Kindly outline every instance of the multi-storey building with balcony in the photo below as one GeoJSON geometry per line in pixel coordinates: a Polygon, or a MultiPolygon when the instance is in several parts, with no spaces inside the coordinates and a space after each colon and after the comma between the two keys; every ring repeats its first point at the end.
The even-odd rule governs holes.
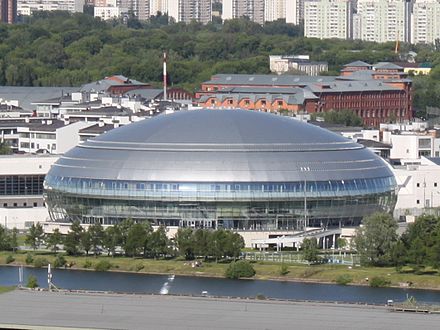
{"type": "Polygon", "coordinates": [[[358,0],[357,5],[357,13],[355,17],[354,23],[356,26],[354,29],[355,33],[353,38],[367,41],[380,42],[409,41],[409,15],[407,3],[405,0],[358,0]]]}
{"type": "Polygon", "coordinates": [[[352,30],[351,25],[352,19],[351,2],[347,0],[323,0],[319,1],[313,0],[304,2],[304,36],[310,38],[329,39],[333,38],[342,39],[350,39],[352,35],[352,30]]]}
{"type": "Polygon", "coordinates": [[[223,20],[244,17],[248,17],[250,20],[259,24],[263,24],[265,19],[264,13],[265,1],[263,0],[223,0],[223,12],[222,16],[223,20]]]}
{"type": "Polygon", "coordinates": [[[440,38],[440,2],[437,0],[416,0],[413,5],[413,10],[411,20],[412,28],[411,39],[411,43],[417,44],[418,43],[433,44],[435,40],[440,38]]]}

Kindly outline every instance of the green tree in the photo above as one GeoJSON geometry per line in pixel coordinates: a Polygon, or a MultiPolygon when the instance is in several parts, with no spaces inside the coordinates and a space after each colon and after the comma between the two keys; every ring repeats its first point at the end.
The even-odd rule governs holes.
{"type": "Polygon", "coordinates": [[[301,247],[303,254],[303,259],[307,261],[313,263],[319,261],[318,246],[318,244],[316,238],[305,238],[302,243],[301,247]]]}
{"type": "Polygon", "coordinates": [[[110,255],[110,253],[113,257],[115,254],[116,247],[120,244],[121,244],[121,235],[120,231],[119,226],[110,226],[105,229],[103,237],[103,242],[102,242],[104,247],[107,251],[108,255],[110,255]]]}
{"type": "Polygon", "coordinates": [[[128,232],[126,241],[124,247],[125,254],[128,256],[136,256],[140,255],[146,245],[146,241],[148,237],[148,233],[146,229],[142,224],[136,223],[131,226],[128,232]]]}
{"type": "Polygon", "coordinates": [[[353,111],[346,109],[338,111],[331,111],[323,113],[323,115],[325,122],[336,124],[341,124],[347,126],[361,126],[363,122],[361,117],[357,116],[353,111]]]}
{"type": "Polygon", "coordinates": [[[46,235],[46,240],[47,248],[48,248],[55,253],[57,252],[59,248],[58,245],[62,244],[62,235],[57,227],[53,231],[53,233],[49,234],[46,235]]]}
{"type": "Polygon", "coordinates": [[[79,255],[80,251],[81,237],[84,230],[79,221],[74,221],[70,227],[70,229],[64,240],[64,247],[68,255],[79,255]]]}
{"type": "Polygon", "coordinates": [[[234,279],[238,279],[244,277],[246,278],[253,277],[256,273],[252,265],[248,261],[244,260],[240,260],[238,261],[234,261],[230,263],[224,275],[228,278],[234,279]]]}
{"type": "Polygon", "coordinates": [[[15,227],[14,227],[11,232],[10,239],[10,246],[12,249],[14,253],[15,253],[18,247],[18,229],[15,227]]]}
{"type": "Polygon", "coordinates": [[[35,250],[39,247],[43,239],[44,235],[44,233],[43,228],[40,223],[35,224],[34,222],[31,227],[30,227],[25,239],[25,243],[30,246],[35,250]]]}
{"type": "Polygon", "coordinates": [[[343,248],[347,247],[347,240],[341,237],[339,237],[336,241],[337,247],[340,249],[345,249],[343,248]]]}
{"type": "Polygon", "coordinates": [[[194,250],[195,250],[193,235],[194,233],[192,229],[193,228],[186,227],[188,228],[179,228],[175,236],[175,241],[180,255],[184,256],[186,260],[193,260],[195,256],[194,250]]]}
{"type": "Polygon", "coordinates": [[[391,264],[392,260],[392,250],[397,241],[397,223],[390,214],[384,213],[376,213],[363,219],[363,226],[357,229],[354,241],[355,247],[360,257],[361,264],[366,265],[382,266],[391,264]]]}
{"type": "Polygon", "coordinates": [[[150,241],[150,245],[151,249],[150,252],[154,258],[156,258],[160,256],[164,256],[168,255],[170,242],[166,234],[166,230],[164,226],[159,226],[159,228],[155,231],[151,233],[149,241],[150,241]]]}
{"type": "Polygon", "coordinates": [[[233,231],[226,231],[227,236],[226,241],[225,252],[224,250],[225,256],[230,257],[236,259],[240,256],[241,252],[241,251],[245,246],[244,240],[242,236],[240,234],[232,232],[233,231]]]}
{"type": "Polygon", "coordinates": [[[95,256],[99,253],[99,247],[103,245],[104,231],[102,226],[99,222],[94,224],[93,224],[88,228],[89,236],[90,234],[91,246],[92,250],[95,256]]]}
{"type": "Polygon", "coordinates": [[[36,277],[32,275],[29,275],[27,283],[27,287],[30,288],[37,288],[39,285],[36,277]]]}
{"type": "Polygon", "coordinates": [[[209,256],[213,256],[213,241],[212,241],[214,233],[205,229],[197,229],[194,233],[194,252],[196,256],[202,256],[207,260],[209,256]]]}
{"type": "Polygon", "coordinates": [[[120,243],[124,250],[127,243],[128,234],[132,226],[135,224],[133,220],[131,219],[124,219],[122,222],[115,226],[117,227],[120,234],[120,243]]]}
{"type": "Polygon", "coordinates": [[[3,142],[0,142],[0,155],[7,155],[12,154],[12,150],[8,145],[3,142]]]}
{"type": "Polygon", "coordinates": [[[219,229],[219,230],[214,231],[211,236],[209,241],[209,245],[211,253],[211,255],[215,258],[216,262],[227,254],[228,238],[229,238],[227,233],[228,232],[223,229],[219,229]]]}
{"type": "Polygon", "coordinates": [[[9,250],[11,247],[9,234],[7,230],[4,226],[0,225],[0,250],[9,250]]]}
{"type": "Polygon", "coordinates": [[[417,218],[415,222],[409,225],[408,230],[401,236],[402,245],[399,250],[397,261],[402,259],[402,255],[405,255],[404,259],[409,263],[421,266],[424,265],[436,266],[436,267],[440,266],[440,256],[439,252],[440,246],[440,218],[438,217],[428,215],[424,215],[417,218]]]}
{"type": "Polygon", "coordinates": [[[86,256],[88,256],[89,252],[92,248],[92,238],[91,234],[89,230],[85,231],[84,230],[81,234],[80,243],[81,248],[86,252],[86,256]]]}

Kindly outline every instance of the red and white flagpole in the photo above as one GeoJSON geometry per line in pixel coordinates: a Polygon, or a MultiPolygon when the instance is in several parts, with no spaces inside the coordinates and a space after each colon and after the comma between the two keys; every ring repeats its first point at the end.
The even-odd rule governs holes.
{"type": "Polygon", "coordinates": [[[163,93],[164,94],[163,99],[165,102],[167,99],[167,67],[166,69],[167,56],[166,52],[164,52],[163,57],[163,93]]]}

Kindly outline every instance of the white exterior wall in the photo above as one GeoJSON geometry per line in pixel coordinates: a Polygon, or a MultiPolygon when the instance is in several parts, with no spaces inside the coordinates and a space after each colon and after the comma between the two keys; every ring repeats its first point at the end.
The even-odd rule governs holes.
{"type": "Polygon", "coordinates": [[[32,224],[41,223],[49,220],[49,215],[48,211],[46,207],[19,208],[4,208],[0,207],[0,224],[4,226],[9,229],[13,229],[14,227],[20,230],[28,229],[32,224]]]}
{"type": "Polygon", "coordinates": [[[222,19],[224,20],[228,20],[233,18],[233,1],[235,0],[223,0],[222,3],[222,19]]]}
{"type": "Polygon", "coordinates": [[[395,216],[408,215],[418,215],[422,214],[422,209],[436,207],[440,207],[440,166],[435,164],[424,158],[422,158],[421,165],[409,165],[405,167],[397,168],[393,169],[399,189],[397,203],[395,209],[395,216]]]}
{"type": "Polygon", "coordinates": [[[265,22],[270,21],[275,21],[279,19],[286,18],[286,2],[289,2],[289,0],[265,0],[265,7],[264,12],[265,18],[265,22]]]}
{"type": "Polygon", "coordinates": [[[80,142],[79,131],[84,128],[94,125],[96,123],[76,122],[65,126],[61,128],[56,131],[56,140],[57,145],[56,154],[62,154],[74,147],[80,142]]]}
{"type": "Polygon", "coordinates": [[[0,156],[0,175],[43,175],[47,174],[53,164],[57,161],[59,157],[55,155],[6,155],[4,156],[0,156]]]}
{"type": "Polygon", "coordinates": [[[380,139],[380,137],[379,130],[362,130],[361,132],[363,136],[363,139],[372,140],[379,142],[381,142],[380,139]]]}
{"type": "MultiPolygon", "coordinates": [[[[47,174],[51,166],[58,160],[59,156],[47,155],[9,155],[7,156],[0,156],[0,175],[4,176],[21,175],[43,175],[47,174]]],[[[47,209],[41,206],[37,207],[3,207],[3,202],[9,199],[22,198],[24,200],[27,198],[35,200],[43,197],[38,195],[16,196],[11,196],[0,196],[0,224],[10,229],[15,227],[18,229],[24,229],[29,227],[33,223],[46,221],[49,216],[47,209]]]]}
{"type": "Polygon", "coordinates": [[[223,20],[230,19],[239,18],[245,16],[249,17],[251,21],[261,24],[263,24],[265,18],[264,16],[265,0],[223,0],[223,7],[222,18],[223,20]]]}
{"type": "Polygon", "coordinates": [[[83,12],[83,7],[85,3],[85,0],[17,0],[17,13],[21,15],[31,15],[33,11],[48,11],[63,10],[71,12],[83,12]]]}
{"type": "Polygon", "coordinates": [[[109,6],[105,7],[94,7],[94,17],[98,17],[102,20],[108,20],[116,18],[122,17],[127,14],[128,14],[128,10],[124,8],[115,7],[109,6]]]}
{"type": "Polygon", "coordinates": [[[286,23],[289,23],[297,25],[300,23],[299,7],[298,2],[301,0],[286,0],[286,23]]]}
{"type": "Polygon", "coordinates": [[[420,153],[429,153],[430,158],[435,155],[434,150],[434,137],[429,135],[391,135],[391,141],[392,147],[390,151],[390,159],[416,159],[420,158],[420,153]],[[424,146],[428,144],[430,146],[424,146]]]}
{"type": "Polygon", "coordinates": [[[27,153],[35,153],[39,150],[46,150],[46,152],[53,154],[60,154],[64,153],[75,146],[79,143],[79,130],[86,127],[94,125],[94,122],[76,122],[59,128],[54,131],[29,131],[28,127],[17,128],[19,133],[28,133],[30,137],[19,136],[18,145],[18,150],[27,153]],[[43,133],[47,137],[51,136],[53,138],[42,138],[43,133]]]}
{"type": "Polygon", "coordinates": [[[327,39],[335,38],[342,39],[351,39],[351,21],[352,17],[351,8],[351,3],[347,0],[323,0],[321,1],[306,1],[304,4],[304,36],[312,38],[327,39]]]}
{"type": "Polygon", "coordinates": [[[395,42],[396,40],[405,41],[408,18],[405,11],[405,0],[358,0],[357,7],[357,13],[356,22],[357,26],[352,29],[356,32],[356,38],[367,41],[380,42],[395,42]]]}
{"type": "Polygon", "coordinates": [[[440,38],[440,2],[437,0],[416,0],[413,6],[413,11],[411,17],[411,43],[420,43],[433,44],[436,39],[440,38]]]}

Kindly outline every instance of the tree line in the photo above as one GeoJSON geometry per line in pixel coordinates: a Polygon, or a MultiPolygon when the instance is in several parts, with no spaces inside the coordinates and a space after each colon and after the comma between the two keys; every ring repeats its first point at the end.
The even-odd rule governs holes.
{"type": "Polygon", "coordinates": [[[414,223],[409,224],[407,230],[399,237],[396,231],[398,226],[395,220],[388,214],[383,214],[379,213],[366,218],[363,222],[363,226],[358,229],[354,241],[354,245],[360,257],[361,264],[365,265],[382,266],[395,266],[399,268],[408,265],[416,268],[429,267],[440,268],[440,217],[437,216],[425,215],[418,217],[414,223]]]}
{"type": "MultiPolygon", "coordinates": [[[[221,22],[215,21],[205,25],[194,22],[188,24],[174,22],[165,15],[152,16],[148,22],[141,22],[131,17],[126,23],[118,20],[104,21],[86,14],[62,12],[36,12],[21,24],[14,25],[0,24],[0,85],[21,86],[76,86],[116,74],[122,74],[130,78],[159,85],[162,79],[162,51],[168,51],[168,72],[172,84],[193,91],[204,81],[208,80],[215,73],[229,73],[264,74],[269,73],[268,55],[293,54],[309,54],[312,60],[328,61],[330,70],[327,74],[339,74],[342,65],[361,59],[369,63],[400,60],[394,52],[394,43],[375,43],[356,40],[321,40],[303,37],[302,27],[288,24],[281,20],[267,23],[262,26],[243,18],[221,22]]],[[[431,62],[434,66],[432,78],[418,77],[415,82],[416,92],[414,97],[415,107],[435,106],[440,97],[440,86],[437,78],[440,74],[440,55],[434,45],[417,45],[401,44],[401,52],[416,51],[420,62],[431,62]]]]}
{"type": "Polygon", "coordinates": [[[44,234],[42,226],[38,224],[31,226],[25,240],[26,244],[35,249],[43,245],[54,252],[58,251],[61,245],[67,254],[76,256],[84,254],[88,255],[91,253],[95,255],[106,253],[113,256],[117,254],[121,254],[129,257],[162,258],[181,256],[187,260],[191,260],[200,257],[217,260],[225,258],[239,258],[241,249],[245,246],[243,239],[239,234],[223,229],[216,230],[183,228],[179,228],[174,239],[168,239],[165,227],[161,226],[154,230],[149,222],[137,223],[130,219],[126,219],[119,224],[104,229],[100,223],[92,224],[86,229],[77,221],[73,222],[67,235],[62,235],[57,228],[51,234],[44,234]]]}

